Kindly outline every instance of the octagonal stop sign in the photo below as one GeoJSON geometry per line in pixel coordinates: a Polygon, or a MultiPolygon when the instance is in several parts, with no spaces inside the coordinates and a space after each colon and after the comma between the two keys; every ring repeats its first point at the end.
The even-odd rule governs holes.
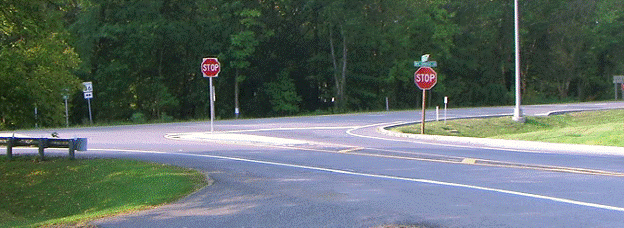
{"type": "Polygon", "coordinates": [[[204,58],[201,65],[201,73],[202,71],[204,77],[217,77],[220,71],[220,64],[217,58],[204,58]]]}
{"type": "Polygon", "coordinates": [[[421,67],[415,72],[414,77],[415,84],[421,89],[424,90],[428,90],[432,88],[436,85],[437,81],[437,74],[432,68],[428,67],[421,67]]]}

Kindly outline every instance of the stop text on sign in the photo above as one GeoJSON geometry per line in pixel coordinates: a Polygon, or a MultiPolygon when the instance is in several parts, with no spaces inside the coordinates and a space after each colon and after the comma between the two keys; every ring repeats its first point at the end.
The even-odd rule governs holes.
{"type": "Polygon", "coordinates": [[[435,81],[436,81],[436,74],[417,74],[415,77],[416,82],[419,83],[419,82],[428,83],[435,81]]]}
{"type": "Polygon", "coordinates": [[[437,81],[437,74],[432,68],[428,67],[421,67],[415,72],[414,77],[414,81],[417,86],[421,89],[424,90],[428,90],[432,88],[436,85],[437,81]]]}
{"type": "Polygon", "coordinates": [[[220,64],[217,58],[204,58],[201,65],[201,71],[204,77],[217,77],[220,71],[220,64]]]}
{"type": "Polygon", "coordinates": [[[205,64],[203,65],[202,66],[202,71],[218,71],[220,66],[218,65],[220,64],[205,64]]]}

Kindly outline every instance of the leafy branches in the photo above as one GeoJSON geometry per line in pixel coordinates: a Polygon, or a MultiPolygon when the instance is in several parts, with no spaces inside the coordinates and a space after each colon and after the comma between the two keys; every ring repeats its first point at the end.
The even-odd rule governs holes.
{"type": "Polygon", "coordinates": [[[78,67],[80,60],[72,47],[67,44],[68,34],[60,24],[60,16],[62,12],[55,11],[51,4],[62,4],[62,1],[2,1],[3,7],[0,16],[2,24],[0,40],[0,129],[8,128],[29,127],[37,125],[46,126],[52,126],[60,124],[64,119],[64,112],[61,93],[67,90],[73,93],[79,89],[79,81],[72,71],[78,67]],[[33,112],[37,109],[37,115],[33,112]]]}

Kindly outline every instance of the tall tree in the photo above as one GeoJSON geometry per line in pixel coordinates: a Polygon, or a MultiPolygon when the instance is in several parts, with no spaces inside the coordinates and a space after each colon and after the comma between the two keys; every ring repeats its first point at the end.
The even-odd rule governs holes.
{"type": "MultiPolygon", "coordinates": [[[[574,0],[572,1],[561,1],[560,5],[552,15],[549,32],[552,50],[552,57],[557,63],[552,74],[555,81],[557,90],[560,98],[568,98],[571,84],[575,80],[582,84],[584,81],[584,75],[594,73],[586,70],[590,66],[584,64],[593,62],[587,54],[592,46],[593,36],[591,33],[596,21],[595,17],[597,1],[593,0],[574,0]]],[[[579,98],[583,97],[583,89],[580,85],[577,90],[579,98]]]]}
{"type": "Polygon", "coordinates": [[[0,129],[9,128],[40,126],[55,126],[64,122],[64,108],[61,94],[65,91],[73,93],[79,89],[79,81],[72,72],[78,65],[80,61],[79,57],[67,43],[69,37],[66,31],[63,16],[74,6],[64,1],[46,1],[40,0],[26,1],[2,0],[0,11],[0,129]]]}
{"type": "Polygon", "coordinates": [[[199,2],[191,0],[128,1],[94,0],[83,9],[80,19],[73,25],[74,33],[79,37],[77,45],[85,60],[81,77],[94,81],[97,90],[96,99],[107,101],[97,106],[99,117],[109,119],[126,119],[136,112],[144,113],[148,118],[162,118],[171,115],[178,118],[202,117],[201,113],[206,113],[207,87],[198,69],[200,58],[220,52],[219,47],[224,45],[213,41],[221,39],[214,25],[213,7],[207,2],[199,2]]]}
{"type": "Polygon", "coordinates": [[[240,89],[239,84],[245,80],[245,76],[241,75],[241,71],[250,67],[249,58],[254,54],[259,43],[262,35],[266,35],[270,36],[270,30],[268,33],[262,34],[264,27],[262,23],[257,20],[261,16],[261,12],[257,9],[245,7],[241,1],[236,1],[228,4],[233,8],[234,19],[236,20],[233,25],[236,29],[234,33],[230,35],[230,44],[231,66],[235,69],[234,82],[234,91],[235,113],[237,118],[240,111],[240,103],[239,99],[240,89]]]}

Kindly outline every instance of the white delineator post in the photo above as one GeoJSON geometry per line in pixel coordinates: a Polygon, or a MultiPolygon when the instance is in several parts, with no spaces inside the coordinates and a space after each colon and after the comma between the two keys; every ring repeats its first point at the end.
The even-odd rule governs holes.
{"type": "Polygon", "coordinates": [[[436,106],[436,122],[439,122],[439,106],[436,106]]]}
{"type": "Polygon", "coordinates": [[[447,112],[448,100],[448,96],[445,96],[444,99],[444,124],[446,124],[447,118],[447,112]]]}

